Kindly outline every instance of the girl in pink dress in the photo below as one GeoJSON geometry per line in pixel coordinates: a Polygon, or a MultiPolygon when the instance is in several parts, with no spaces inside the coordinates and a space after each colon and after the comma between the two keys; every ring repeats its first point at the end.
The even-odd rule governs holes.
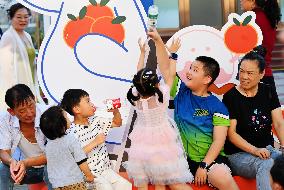
{"type": "MultiPolygon", "coordinates": [[[[167,114],[168,103],[170,98],[170,87],[174,81],[165,81],[165,84],[159,84],[159,79],[155,71],[143,67],[143,63],[145,52],[145,46],[139,42],[141,53],[139,62],[137,68],[138,72],[133,79],[133,85],[126,96],[136,111],[137,117],[133,130],[129,136],[132,145],[128,151],[128,161],[124,163],[126,169],[129,177],[134,180],[134,184],[141,190],[146,190],[149,184],[154,184],[156,189],[163,190],[167,184],[172,189],[180,189],[185,190],[192,189],[185,183],[192,181],[193,177],[189,169],[177,128],[175,127],[174,122],[171,122],[167,114]]],[[[166,75],[175,75],[176,71],[176,61],[177,57],[175,53],[180,48],[180,40],[174,41],[169,49],[171,54],[170,59],[166,50],[163,42],[156,30],[147,34],[155,41],[158,63],[161,61],[171,61],[171,69],[166,73],[162,73],[163,77],[166,75]]]]}

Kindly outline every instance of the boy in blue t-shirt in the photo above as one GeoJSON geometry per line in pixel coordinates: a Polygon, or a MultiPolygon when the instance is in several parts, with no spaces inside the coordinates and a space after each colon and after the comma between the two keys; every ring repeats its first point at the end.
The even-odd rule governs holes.
{"type": "Polygon", "coordinates": [[[229,165],[228,161],[223,151],[223,148],[227,134],[227,131],[230,124],[228,111],[222,102],[215,96],[208,92],[208,88],[215,80],[219,76],[220,68],[218,62],[211,57],[199,56],[192,64],[189,70],[186,74],[187,80],[186,82],[182,82],[178,93],[174,100],[175,104],[175,120],[180,131],[181,136],[186,153],[187,153],[189,166],[193,174],[195,174],[195,185],[202,185],[207,182],[211,185],[221,190],[230,189],[238,189],[238,187],[233,179],[228,165],[229,165]]]}
{"type": "MultiPolygon", "coordinates": [[[[208,88],[215,80],[219,76],[220,68],[218,62],[211,57],[199,56],[192,64],[186,75],[187,81],[182,83],[175,99],[175,120],[180,131],[184,147],[187,154],[189,166],[191,171],[195,176],[195,185],[202,185],[207,182],[220,190],[224,190],[228,189],[235,190],[239,189],[232,176],[229,168],[227,159],[223,152],[223,148],[227,134],[228,127],[230,124],[228,111],[221,101],[212,94],[208,92],[208,88]]],[[[160,66],[159,67],[162,73],[166,73],[173,61],[178,59],[176,52],[171,52],[170,61],[159,62],[160,66]]],[[[165,75],[164,80],[169,80],[168,77],[176,77],[172,75],[165,75]]]]}

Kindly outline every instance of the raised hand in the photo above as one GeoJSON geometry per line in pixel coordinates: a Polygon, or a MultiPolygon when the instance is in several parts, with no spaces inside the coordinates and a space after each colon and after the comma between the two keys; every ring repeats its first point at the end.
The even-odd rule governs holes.
{"type": "Polygon", "coordinates": [[[146,47],[145,42],[142,41],[142,38],[139,38],[138,42],[140,50],[141,53],[145,53],[146,51],[146,47]]]}
{"type": "Polygon", "coordinates": [[[180,38],[176,38],[178,39],[173,39],[171,45],[170,46],[166,46],[168,51],[171,53],[176,53],[179,49],[181,46],[181,42],[180,38]]]}
{"type": "Polygon", "coordinates": [[[150,32],[149,30],[147,34],[154,42],[161,41],[162,41],[161,37],[155,27],[154,30],[153,28],[150,32]]]}

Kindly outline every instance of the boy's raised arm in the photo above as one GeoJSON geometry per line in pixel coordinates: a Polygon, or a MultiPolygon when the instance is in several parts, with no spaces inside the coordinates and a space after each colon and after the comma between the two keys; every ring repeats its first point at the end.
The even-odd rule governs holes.
{"type": "Polygon", "coordinates": [[[168,50],[171,54],[170,58],[169,73],[169,79],[168,83],[169,87],[171,87],[175,78],[176,74],[176,69],[177,57],[172,57],[172,54],[176,54],[176,53],[180,47],[181,45],[180,39],[179,38],[177,39],[172,41],[171,45],[169,46],[171,47],[167,47],[168,50]]]}
{"type": "MultiPolygon", "coordinates": [[[[173,83],[174,79],[176,75],[176,60],[169,59],[169,56],[165,45],[161,37],[155,28],[153,31],[148,32],[148,35],[152,38],[155,43],[156,47],[156,54],[159,68],[162,74],[166,84],[171,87],[173,83]]],[[[168,49],[170,52],[171,53],[176,53],[177,51],[180,47],[180,40],[178,39],[176,40],[174,40],[171,45],[168,49]]]]}

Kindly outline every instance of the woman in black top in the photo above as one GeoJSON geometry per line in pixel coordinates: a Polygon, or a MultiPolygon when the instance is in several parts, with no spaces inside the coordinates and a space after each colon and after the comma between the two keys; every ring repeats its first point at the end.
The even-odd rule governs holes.
{"type": "Polygon", "coordinates": [[[264,59],[265,53],[265,49],[261,46],[259,46],[244,56],[240,62],[239,74],[240,84],[229,91],[224,95],[223,100],[229,111],[230,115],[230,127],[228,133],[228,141],[225,145],[225,151],[229,156],[229,160],[234,174],[237,175],[249,178],[256,178],[258,190],[270,190],[269,171],[273,164],[273,158],[282,153],[273,149],[274,141],[272,131],[272,123],[273,123],[281,144],[280,150],[284,151],[284,124],[280,105],[277,94],[274,88],[260,82],[264,75],[265,63],[264,59]]]}

